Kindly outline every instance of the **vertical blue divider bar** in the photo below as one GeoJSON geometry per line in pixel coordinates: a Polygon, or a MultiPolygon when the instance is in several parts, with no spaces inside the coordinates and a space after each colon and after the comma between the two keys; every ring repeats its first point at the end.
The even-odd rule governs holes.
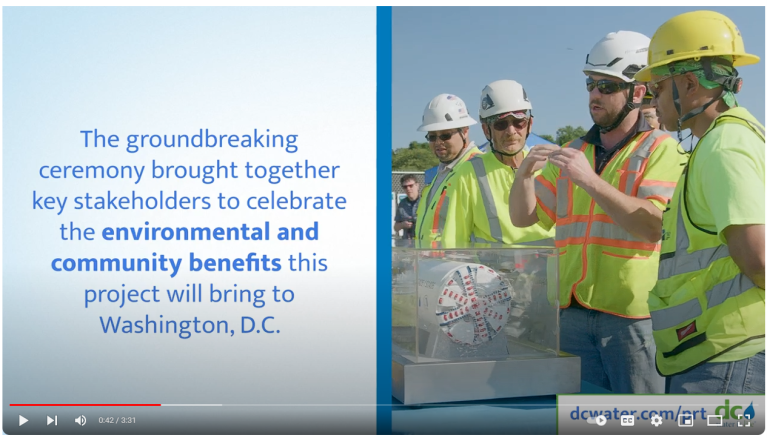
{"type": "Polygon", "coordinates": [[[392,433],[391,347],[392,343],[391,332],[392,311],[391,302],[391,237],[392,233],[391,212],[391,185],[390,176],[391,172],[392,122],[392,7],[377,7],[377,166],[377,215],[376,240],[377,248],[376,255],[377,289],[376,312],[377,369],[376,396],[377,409],[376,414],[376,428],[379,435],[392,433]]]}

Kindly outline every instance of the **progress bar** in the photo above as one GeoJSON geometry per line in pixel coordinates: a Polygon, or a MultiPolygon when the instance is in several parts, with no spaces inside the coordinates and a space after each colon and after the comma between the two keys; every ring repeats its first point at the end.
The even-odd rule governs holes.
{"type": "Polygon", "coordinates": [[[10,404],[11,407],[90,407],[88,406],[97,407],[148,407],[155,406],[155,407],[164,406],[161,404],[10,404]]]}

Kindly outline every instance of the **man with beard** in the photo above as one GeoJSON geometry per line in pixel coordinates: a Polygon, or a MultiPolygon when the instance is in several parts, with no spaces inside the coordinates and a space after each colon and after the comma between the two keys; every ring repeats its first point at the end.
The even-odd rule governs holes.
{"type": "Polygon", "coordinates": [[[415,236],[422,243],[435,245],[441,238],[447,215],[447,206],[451,203],[447,191],[450,179],[457,168],[468,160],[481,153],[474,142],[469,141],[469,126],[477,123],[470,115],[462,99],[454,95],[442,94],[435,97],[426,107],[418,131],[427,131],[426,137],[433,152],[440,162],[437,172],[432,182],[425,187],[422,193],[417,212],[418,219],[415,236]]]}
{"type": "Polygon", "coordinates": [[[508,194],[519,166],[523,162],[525,142],[531,131],[533,122],[531,103],[522,85],[512,80],[500,80],[487,85],[481,93],[480,106],[480,117],[484,134],[489,142],[489,148],[485,154],[474,157],[459,169],[451,180],[449,189],[450,203],[443,233],[443,243],[452,246],[471,242],[512,244],[525,242],[552,243],[553,232],[538,226],[522,229],[513,226],[508,215],[508,194]]]}
{"type": "Polygon", "coordinates": [[[584,69],[591,116],[595,124],[586,135],[563,146],[541,145],[533,147],[521,165],[510,195],[510,217],[516,226],[542,225],[548,228],[556,225],[556,245],[559,250],[559,290],[561,350],[581,357],[582,379],[617,393],[664,393],[664,379],[656,372],[654,364],[655,349],[647,298],[656,281],[661,237],[661,216],[672,194],[686,157],[677,151],[677,143],[668,134],[650,127],[638,108],[646,91],[646,85],[634,82],[633,75],[647,64],[648,37],[634,32],[620,31],[609,34],[595,45],[587,57],[584,69]],[[536,178],[535,171],[544,169],[536,178]]]}
{"type": "Polygon", "coordinates": [[[749,111],[739,106],[735,96],[743,85],[735,68],[758,63],[759,57],[746,53],[743,39],[735,24],[728,17],[713,11],[695,11],[673,17],[656,31],[649,46],[648,66],[637,74],[638,80],[649,81],[663,125],[679,132],[688,128],[698,140],[663,219],[664,236],[657,282],[649,301],[657,350],[656,360],[658,371],[668,377],[668,393],[765,393],[765,128],[749,111]]]}

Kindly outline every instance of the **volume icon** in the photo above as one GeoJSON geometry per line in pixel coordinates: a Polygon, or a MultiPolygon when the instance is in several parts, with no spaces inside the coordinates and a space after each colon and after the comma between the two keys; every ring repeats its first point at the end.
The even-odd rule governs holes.
{"type": "Polygon", "coordinates": [[[84,426],[86,423],[86,417],[82,415],[75,419],[75,422],[81,426],[84,426]]]}

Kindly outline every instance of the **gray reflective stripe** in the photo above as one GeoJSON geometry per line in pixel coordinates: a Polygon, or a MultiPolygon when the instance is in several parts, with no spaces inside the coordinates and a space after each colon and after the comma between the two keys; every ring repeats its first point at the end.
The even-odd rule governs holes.
{"type": "Polygon", "coordinates": [[[640,186],[637,193],[637,198],[646,198],[650,196],[660,196],[669,199],[672,197],[675,187],[659,186],[640,186]]]}
{"type": "Polygon", "coordinates": [[[566,145],[564,147],[574,148],[577,149],[581,149],[584,143],[584,142],[581,138],[577,138],[566,145]]]}
{"type": "Polygon", "coordinates": [[[437,185],[432,183],[427,186],[428,190],[426,198],[426,206],[427,210],[428,210],[434,195],[434,191],[437,186],[437,185]]]}
{"type": "Polygon", "coordinates": [[[765,129],[760,125],[751,121],[746,119],[741,119],[746,121],[749,125],[755,129],[760,133],[763,140],[764,140],[765,134],[765,129]]]}
{"type": "Polygon", "coordinates": [[[709,266],[714,262],[720,259],[730,256],[727,245],[720,245],[718,246],[697,251],[689,254],[676,250],[674,257],[660,260],[659,267],[658,280],[664,280],[676,275],[687,274],[701,270],[709,266]]]}
{"type": "Polygon", "coordinates": [[[503,242],[503,236],[500,221],[488,179],[485,166],[481,155],[470,160],[475,172],[487,218],[489,223],[491,237],[498,242],[503,242]]]}
{"type": "Polygon", "coordinates": [[[556,211],[556,196],[551,190],[541,183],[536,179],[534,180],[535,186],[535,193],[538,198],[541,202],[547,208],[552,211],[556,211]]]}
{"type": "Polygon", "coordinates": [[[715,261],[729,256],[729,251],[725,244],[714,247],[699,250],[688,254],[687,250],[689,247],[689,237],[686,230],[682,212],[683,206],[680,202],[677,209],[676,240],[676,245],[673,257],[662,259],[659,264],[658,280],[665,280],[675,275],[691,273],[705,268],[715,261]]]}
{"type": "Polygon", "coordinates": [[[443,232],[446,219],[448,212],[449,202],[450,198],[445,196],[443,203],[440,207],[439,217],[438,228],[437,232],[441,233],[443,232]]]}
{"type": "MultiPolygon", "coordinates": [[[[565,179],[557,179],[556,184],[557,195],[556,198],[556,214],[558,218],[563,218],[567,217],[568,211],[568,207],[570,203],[569,194],[569,186],[570,182],[569,177],[565,179]]],[[[584,142],[581,138],[577,138],[564,146],[563,147],[578,149],[580,150],[584,144],[584,142]]],[[[538,190],[536,190],[536,195],[538,194],[538,190]]]]}
{"type": "MultiPolygon", "coordinates": [[[[657,311],[651,312],[653,330],[658,331],[678,326],[690,320],[698,317],[702,315],[702,309],[697,298],[690,301],[657,311]]],[[[708,300],[707,310],[721,304],[726,300],[739,295],[747,291],[755,286],[753,282],[742,273],[737,275],[732,279],[718,284],[706,292],[707,302],[708,300]]]]}
{"type": "Polygon", "coordinates": [[[674,327],[683,323],[688,320],[696,318],[703,314],[699,299],[695,298],[687,302],[675,305],[671,307],[651,312],[652,325],[654,331],[659,331],[674,327]]]}
{"type": "Polygon", "coordinates": [[[578,222],[564,225],[556,225],[555,230],[556,240],[562,240],[568,238],[578,238],[585,237],[587,225],[587,223],[583,222],[578,222]]]}
{"type": "Polygon", "coordinates": [[[718,284],[706,292],[706,295],[708,303],[707,309],[711,309],[713,307],[723,303],[726,299],[734,297],[739,295],[756,286],[748,277],[741,273],[730,280],[718,284]]]}
{"type": "Polygon", "coordinates": [[[562,179],[557,179],[556,184],[557,193],[556,202],[556,209],[557,217],[562,218],[567,217],[568,207],[570,202],[569,195],[569,186],[570,182],[569,178],[560,178],[562,179]]]}
{"type": "MultiPolygon", "coordinates": [[[[641,239],[637,238],[629,233],[617,224],[602,222],[592,222],[589,232],[589,236],[601,238],[635,242],[639,242],[646,243],[641,239]]],[[[588,224],[585,222],[577,222],[564,225],[559,225],[555,228],[557,240],[574,237],[575,238],[585,237],[588,224]]]]}
{"type": "Polygon", "coordinates": [[[682,212],[684,203],[679,202],[677,206],[677,219],[676,232],[677,234],[675,246],[675,251],[677,252],[682,251],[686,252],[689,247],[690,242],[689,237],[686,230],[682,212]]]}
{"type": "MultiPolygon", "coordinates": [[[[650,155],[650,150],[652,146],[658,139],[664,135],[661,131],[652,131],[638,147],[629,159],[627,171],[632,172],[638,172],[641,168],[644,161],[648,159],[650,155]]],[[[638,177],[638,173],[629,173],[627,176],[625,194],[632,195],[635,183],[638,177]]]]}
{"type": "MultiPolygon", "coordinates": [[[[729,251],[726,245],[719,245],[715,247],[703,249],[687,254],[690,242],[683,218],[683,205],[679,204],[677,212],[676,246],[674,256],[660,261],[658,280],[665,280],[676,275],[692,273],[707,268],[711,263],[729,256],[729,251]]],[[[654,330],[661,330],[680,325],[686,321],[700,316],[702,312],[699,301],[695,299],[688,302],[651,313],[654,330]]],[[[740,273],[731,279],[717,284],[705,292],[708,302],[707,310],[722,303],[729,298],[737,296],[755,286],[753,282],[744,274],[740,273]]]]}
{"type": "Polygon", "coordinates": [[[645,241],[634,236],[617,224],[602,222],[593,222],[590,229],[589,234],[590,237],[595,237],[625,241],[638,242],[645,242],[645,241]]]}

